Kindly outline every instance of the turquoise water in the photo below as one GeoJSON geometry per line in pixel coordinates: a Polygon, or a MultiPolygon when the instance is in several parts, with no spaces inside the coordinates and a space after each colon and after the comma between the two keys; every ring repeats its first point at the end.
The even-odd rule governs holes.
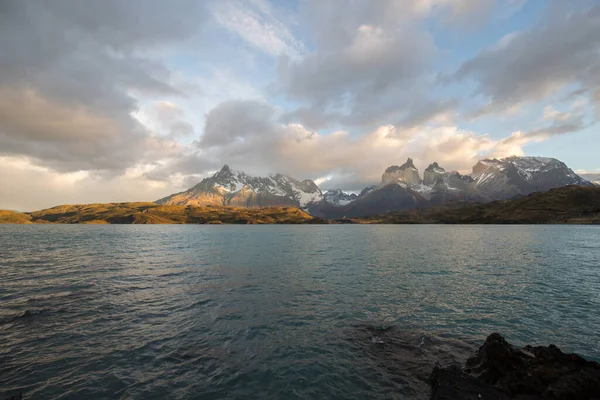
{"type": "Polygon", "coordinates": [[[435,362],[463,361],[492,331],[499,331],[515,344],[553,344],[599,361],[600,352],[600,227],[568,226],[232,226],[0,226],[0,398],[22,392],[26,398],[55,399],[159,399],[163,398],[230,399],[426,399],[430,395],[426,378],[435,362]]]}

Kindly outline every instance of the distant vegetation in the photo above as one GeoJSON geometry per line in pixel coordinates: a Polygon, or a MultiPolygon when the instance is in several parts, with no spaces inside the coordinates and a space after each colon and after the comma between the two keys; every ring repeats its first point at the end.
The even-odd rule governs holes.
{"type": "Polygon", "coordinates": [[[9,224],[27,224],[31,223],[31,216],[27,214],[12,211],[4,210],[0,210],[0,223],[9,224]]]}
{"type": "Polygon", "coordinates": [[[251,209],[216,206],[165,206],[152,203],[107,203],[109,204],[66,205],[29,213],[20,213],[8,211],[0,211],[0,223],[49,223],[72,224],[205,224],[209,223],[240,224],[298,224],[323,222],[323,220],[314,217],[294,207],[273,207],[258,209],[251,209]]]}
{"type": "Polygon", "coordinates": [[[356,223],[413,224],[600,224],[600,187],[567,186],[544,192],[535,193],[512,200],[498,201],[482,204],[462,203],[446,204],[441,206],[395,212],[388,214],[350,220],[356,223]]]}
{"type": "Polygon", "coordinates": [[[600,224],[600,187],[567,186],[542,193],[534,193],[517,199],[480,204],[466,203],[452,203],[434,207],[395,212],[383,215],[361,218],[326,220],[314,217],[295,207],[239,208],[212,205],[202,206],[192,206],[158,205],[154,203],[120,203],[77,205],[66,205],[29,213],[23,213],[0,210],[0,223],[13,224],[48,223],[71,224],[314,224],[333,223],[376,224],[577,224],[600,224]]]}

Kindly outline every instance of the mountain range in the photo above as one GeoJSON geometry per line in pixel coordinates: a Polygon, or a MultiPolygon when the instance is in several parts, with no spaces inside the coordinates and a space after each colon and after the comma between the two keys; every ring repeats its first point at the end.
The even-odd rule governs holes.
{"type": "Polygon", "coordinates": [[[390,166],[383,172],[380,184],[365,188],[360,194],[346,193],[339,189],[324,192],[311,180],[300,181],[282,174],[270,175],[266,177],[252,177],[241,171],[232,170],[226,165],[212,176],[205,179],[189,190],[155,201],[162,205],[212,205],[248,208],[259,208],[277,206],[296,206],[315,216],[327,218],[337,218],[367,216],[444,204],[469,202],[478,203],[517,198],[535,192],[543,192],[551,189],[570,185],[585,186],[595,186],[591,182],[577,175],[561,161],[544,157],[510,157],[502,159],[485,159],[478,162],[467,176],[455,171],[447,171],[436,162],[429,165],[421,177],[411,158],[403,164],[390,166]]]}

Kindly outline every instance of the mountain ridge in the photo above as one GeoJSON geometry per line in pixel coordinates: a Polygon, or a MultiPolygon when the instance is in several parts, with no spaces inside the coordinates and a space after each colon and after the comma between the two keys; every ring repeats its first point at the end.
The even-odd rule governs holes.
{"type": "Polygon", "coordinates": [[[72,205],[65,205],[29,213],[0,210],[0,224],[214,224],[398,224],[600,224],[600,186],[566,186],[543,192],[537,192],[512,200],[501,200],[485,203],[450,203],[415,209],[396,211],[381,215],[329,220],[313,216],[295,207],[268,207],[260,209],[236,208],[210,205],[206,206],[165,206],[152,203],[119,203],[72,205]]]}
{"type": "Polygon", "coordinates": [[[323,194],[316,184],[310,180],[300,181],[286,175],[276,174],[265,177],[253,177],[241,171],[232,170],[226,163],[222,169],[210,177],[204,179],[189,190],[171,195],[156,201],[158,205],[214,205],[253,208],[261,208],[271,206],[298,206],[305,209],[312,203],[316,204],[323,199],[323,194]]]}
{"type": "Polygon", "coordinates": [[[358,195],[345,193],[340,189],[331,189],[324,193],[314,181],[308,179],[301,181],[286,175],[276,174],[263,177],[253,177],[241,171],[232,170],[227,164],[217,172],[186,191],[171,195],[155,202],[161,205],[212,205],[251,208],[260,208],[272,206],[291,206],[300,208],[315,216],[329,218],[359,217],[386,213],[401,210],[423,208],[434,205],[465,202],[484,203],[496,200],[504,200],[536,192],[569,185],[592,186],[592,183],[579,176],[559,160],[546,157],[514,156],[501,159],[482,159],[473,166],[471,174],[464,175],[456,171],[447,171],[437,162],[431,163],[424,171],[422,179],[411,157],[401,165],[393,165],[386,168],[378,185],[367,187],[358,195]]]}

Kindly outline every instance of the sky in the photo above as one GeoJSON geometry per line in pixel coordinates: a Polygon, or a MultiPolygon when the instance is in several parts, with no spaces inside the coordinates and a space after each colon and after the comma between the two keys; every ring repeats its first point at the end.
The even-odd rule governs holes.
{"type": "Polygon", "coordinates": [[[576,0],[134,0],[81,1],[77,0],[1,0],[0,6],[0,208],[27,211],[63,204],[154,200],[187,189],[226,164],[251,174],[285,173],[298,179],[313,179],[324,189],[340,188],[351,192],[379,182],[384,169],[412,157],[420,170],[436,160],[445,169],[468,173],[479,159],[523,155],[556,157],[578,172],[600,173],[600,1],[576,0]]]}

